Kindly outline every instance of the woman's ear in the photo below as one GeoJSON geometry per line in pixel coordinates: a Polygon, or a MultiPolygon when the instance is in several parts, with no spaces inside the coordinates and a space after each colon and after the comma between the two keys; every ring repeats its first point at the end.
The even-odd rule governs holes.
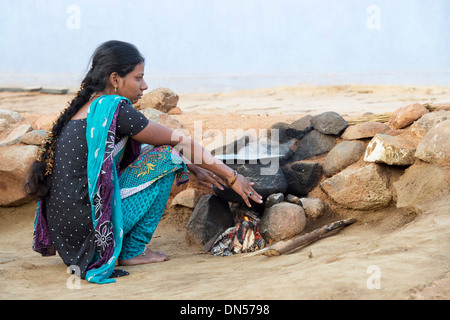
{"type": "Polygon", "coordinates": [[[112,72],[109,78],[109,83],[113,88],[117,88],[119,84],[120,77],[117,72],[113,72],[113,74],[112,72]]]}

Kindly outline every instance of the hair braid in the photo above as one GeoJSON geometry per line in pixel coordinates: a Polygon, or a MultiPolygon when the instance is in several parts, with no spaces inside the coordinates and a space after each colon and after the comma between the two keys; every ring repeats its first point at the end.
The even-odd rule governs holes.
{"type": "Polygon", "coordinates": [[[26,194],[40,198],[46,195],[49,190],[49,179],[46,178],[53,173],[54,151],[57,139],[67,123],[79,110],[83,105],[89,101],[97,88],[89,83],[90,79],[87,75],[85,78],[88,82],[83,81],[79,90],[73,99],[69,102],[67,107],[60,115],[53,125],[51,130],[47,135],[42,146],[40,148],[36,160],[31,167],[29,178],[25,185],[25,190],[26,194]]]}
{"type": "Polygon", "coordinates": [[[52,174],[53,166],[54,154],[54,150],[57,138],[58,138],[62,130],[67,123],[79,110],[83,105],[89,101],[93,93],[94,88],[85,85],[85,82],[83,82],[79,90],[72,101],[68,103],[67,107],[60,115],[53,125],[52,129],[45,138],[44,143],[40,149],[37,156],[36,161],[40,162],[45,160],[46,165],[44,175],[47,176],[52,174]]]}

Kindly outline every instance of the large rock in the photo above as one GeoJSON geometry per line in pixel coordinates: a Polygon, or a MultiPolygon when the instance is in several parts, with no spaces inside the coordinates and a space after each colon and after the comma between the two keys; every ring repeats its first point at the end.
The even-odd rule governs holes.
{"type": "Polygon", "coordinates": [[[278,122],[270,127],[271,131],[274,130],[278,130],[279,143],[284,143],[292,139],[297,139],[297,140],[302,138],[313,129],[311,121],[313,117],[311,115],[307,115],[297,120],[290,124],[283,122],[278,122]]]}
{"type": "Polygon", "coordinates": [[[45,130],[33,130],[28,132],[21,138],[21,142],[26,144],[37,145],[42,145],[48,132],[45,130]]]}
{"type": "Polygon", "coordinates": [[[10,110],[0,109],[0,119],[5,119],[10,123],[15,123],[24,120],[24,118],[18,113],[10,110]]]}
{"type": "Polygon", "coordinates": [[[272,133],[275,129],[278,133],[279,144],[280,143],[284,143],[290,140],[291,138],[288,133],[289,125],[288,123],[282,122],[277,122],[270,127],[270,132],[272,133]]]}
{"type": "Polygon", "coordinates": [[[417,136],[421,138],[433,127],[437,124],[443,121],[450,119],[450,111],[444,110],[440,110],[438,111],[432,112],[425,114],[411,125],[411,132],[417,136]]]}
{"type": "Polygon", "coordinates": [[[313,118],[310,114],[299,119],[288,125],[286,129],[287,133],[286,133],[289,138],[301,139],[302,138],[309,132],[313,129],[312,124],[312,118],[313,118]]]}
{"type": "Polygon", "coordinates": [[[331,135],[340,135],[348,126],[348,124],[338,113],[330,111],[331,112],[325,112],[316,116],[312,117],[311,121],[311,125],[317,130],[324,134],[331,135]]]}
{"type": "Polygon", "coordinates": [[[431,165],[421,163],[423,164],[415,164],[407,169],[398,181],[394,182],[393,184],[397,197],[397,207],[409,211],[416,211],[418,206],[429,200],[433,199],[442,194],[449,192],[449,182],[444,177],[450,177],[450,170],[436,165],[431,165]]]}
{"type": "Polygon", "coordinates": [[[367,147],[364,158],[365,162],[385,163],[391,165],[410,165],[414,163],[415,159],[414,154],[416,149],[414,143],[400,136],[393,136],[382,134],[377,134],[370,142],[367,147]]]}
{"type": "Polygon", "coordinates": [[[429,112],[424,106],[418,103],[415,103],[402,108],[397,109],[391,114],[389,122],[390,127],[394,129],[399,129],[404,128],[410,125],[421,117],[425,114],[429,112]]]}
{"type": "Polygon", "coordinates": [[[172,109],[176,108],[179,98],[180,97],[171,90],[167,88],[157,88],[143,95],[142,99],[134,107],[139,110],[143,109],[152,108],[156,109],[165,113],[167,113],[172,109]]]}
{"type": "Polygon", "coordinates": [[[392,197],[391,193],[388,188],[388,178],[386,174],[378,164],[370,164],[360,168],[348,168],[328,179],[324,181],[320,184],[321,189],[332,199],[339,204],[350,209],[365,210],[369,210],[382,208],[388,206],[391,201],[392,197]]]}
{"type": "Polygon", "coordinates": [[[1,133],[8,128],[9,128],[10,124],[8,120],[4,119],[1,119],[0,117],[0,133],[1,133]]]}
{"type": "Polygon", "coordinates": [[[156,109],[148,108],[149,109],[144,109],[139,111],[142,112],[146,118],[154,122],[156,122],[160,124],[170,128],[174,130],[183,130],[183,127],[176,119],[169,115],[156,109]]]}
{"type": "Polygon", "coordinates": [[[349,126],[343,133],[340,137],[346,140],[353,140],[370,138],[374,137],[378,133],[385,133],[390,130],[389,126],[383,123],[379,122],[362,122],[357,124],[349,126]]]}
{"type": "Polygon", "coordinates": [[[34,126],[37,129],[42,130],[51,131],[54,124],[59,117],[61,113],[49,113],[51,114],[46,114],[40,117],[35,121],[34,126]]]}
{"type": "Polygon", "coordinates": [[[426,133],[418,145],[415,155],[418,158],[426,162],[450,166],[450,118],[437,124],[426,133]]]}
{"type": "Polygon", "coordinates": [[[297,196],[305,196],[318,185],[322,177],[322,172],[323,172],[321,164],[318,162],[303,162],[299,161],[287,165],[283,167],[283,171],[286,178],[287,184],[287,192],[297,196]]]}
{"type": "Polygon", "coordinates": [[[29,169],[36,157],[38,149],[38,146],[26,145],[13,145],[15,146],[0,147],[0,206],[9,206],[22,204],[28,202],[29,198],[24,193],[23,188],[29,173],[29,169]]]}
{"type": "Polygon", "coordinates": [[[186,227],[186,239],[189,244],[199,245],[203,245],[214,237],[216,237],[234,224],[232,215],[228,203],[214,195],[206,195],[201,197],[192,213],[186,227]]]}
{"type": "Polygon", "coordinates": [[[336,143],[336,138],[330,135],[326,135],[316,130],[312,130],[302,138],[298,146],[294,151],[290,162],[294,162],[302,160],[307,159],[314,156],[323,154],[330,151],[334,147],[336,143]]]}
{"type": "Polygon", "coordinates": [[[19,143],[24,135],[28,132],[32,130],[32,126],[28,124],[24,124],[15,128],[7,137],[0,141],[0,147],[7,146],[19,143]]]}
{"type": "Polygon", "coordinates": [[[359,160],[364,153],[365,149],[364,145],[362,143],[355,141],[343,141],[337,145],[329,152],[324,161],[323,167],[323,171],[325,176],[329,177],[341,171],[350,165],[354,163],[359,160]]]}
{"type": "Polygon", "coordinates": [[[201,195],[199,191],[196,189],[192,188],[188,188],[188,189],[182,191],[177,194],[172,201],[171,206],[181,206],[190,208],[194,209],[196,206],[199,200],[201,195]]]}
{"type": "Polygon", "coordinates": [[[305,229],[306,223],[306,217],[303,208],[298,205],[286,202],[273,205],[264,215],[261,219],[260,228],[260,232],[265,241],[270,243],[285,240],[291,238],[300,233],[305,229]]]}

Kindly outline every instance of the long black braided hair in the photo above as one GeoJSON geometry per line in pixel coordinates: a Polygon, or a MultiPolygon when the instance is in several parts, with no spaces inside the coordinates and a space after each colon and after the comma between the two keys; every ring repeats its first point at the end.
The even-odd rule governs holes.
{"type": "Polygon", "coordinates": [[[101,44],[95,51],[91,59],[92,63],[90,69],[83,79],[80,89],[72,101],[68,103],[68,107],[64,110],[54,124],[52,128],[39,151],[36,159],[30,168],[29,176],[24,188],[26,194],[32,197],[40,199],[46,196],[50,189],[50,180],[49,178],[52,173],[54,153],[54,148],[58,137],[67,123],[80,109],[84,105],[92,98],[95,93],[99,93],[107,88],[110,75],[116,71],[121,78],[133,71],[137,64],[144,63],[145,59],[136,47],[130,43],[113,40],[101,44]]]}

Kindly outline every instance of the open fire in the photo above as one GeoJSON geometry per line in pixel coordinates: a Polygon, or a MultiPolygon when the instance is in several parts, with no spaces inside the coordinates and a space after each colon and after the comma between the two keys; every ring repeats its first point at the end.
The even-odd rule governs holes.
{"type": "Polygon", "coordinates": [[[224,255],[222,256],[227,256],[239,253],[252,252],[259,250],[265,247],[266,243],[259,232],[260,220],[256,215],[242,207],[238,207],[235,212],[234,221],[235,225],[227,229],[227,230],[217,237],[211,249],[212,253],[217,256],[224,255]]]}

